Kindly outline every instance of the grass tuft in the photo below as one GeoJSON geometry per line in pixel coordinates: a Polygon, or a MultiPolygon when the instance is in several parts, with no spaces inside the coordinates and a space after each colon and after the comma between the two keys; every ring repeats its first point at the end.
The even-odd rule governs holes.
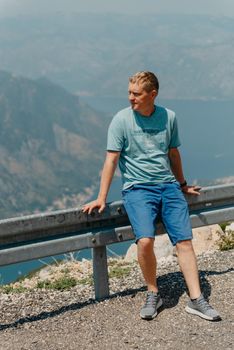
{"type": "Polygon", "coordinates": [[[61,291],[68,290],[77,285],[77,282],[75,278],[67,276],[64,276],[54,281],[44,280],[46,281],[38,281],[37,286],[37,288],[52,289],[61,291]]]}
{"type": "Polygon", "coordinates": [[[0,292],[3,293],[7,294],[16,293],[23,293],[27,291],[28,289],[22,286],[14,287],[12,286],[14,285],[5,285],[0,287],[0,292]]]}
{"type": "Polygon", "coordinates": [[[116,278],[120,278],[126,276],[128,276],[130,274],[131,268],[130,266],[126,267],[119,266],[115,266],[111,268],[110,267],[109,276],[111,278],[115,277],[116,278]]]}
{"type": "Polygon", "coordinates": [[[89,275],[89,276],[78,280],[77,283],[77,284],[82,285],[90,285],[90,286],[94,284],[93,280],[92,275],[89,275]]]}
{"type": "Polygon", "coordinates": [[[218,245],[220,250],[223,251],[234,249],[234,231],[228,230],[227,232],[220,234],[220,238],[217,243],[218,245]]]}

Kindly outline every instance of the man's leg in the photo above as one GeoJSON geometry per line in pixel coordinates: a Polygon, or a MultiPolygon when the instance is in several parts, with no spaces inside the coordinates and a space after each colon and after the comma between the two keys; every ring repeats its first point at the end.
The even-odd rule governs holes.
{"type": "Polygon", "coordinates": [[[147,286],[148,291],[158,292],[158,289],[156,279],[156,267],[157,267],[155,254],[154,253],[154,239],[152,238],[140,238],[137,243],[137,247],[138,261],[143,275],[147,286]]]}
{"type": "Polygon", "coordinates": [[[163,303],[161,298],[158,292],[156,277],[156,258],[154,252],[154,238],[140,238],[137,243],[138,261],[147,286],[148,292],[147,291],[146,301],[144,305],[141,309],[140,314],[141,318],[146,319],[153,319],[157,314],[159,309],[163,303]]]}
{"type": "Polygon", "coordinates": [[[157,314],[157,310],[162,304],[162,300],[158,292],[156,277],[156,258],[154,254],[155,221],[160,208],[161,198],[161,186],[158,185],[154,186],[139,184],[140,185],[135,185],[131,188],[123,191],[123,199],[125,208],[132,226],[137,244],[138,258],[139,264],[148,289],[145,303],[140,312],[140,316],[145,319],[153,319],[157,314]]]}
{"type": "Polygon", "coordinates": [[[209,304],[204,298],[201,292],[200,287],[197,265],[196,258],[193,248],[191,240],[186,240],[177,243],[176,245],[178,257],[179,264],[187,285],[189,291],[190,299],[186,307],[186,311],[195,315],[197,315],[205,319],[212,321],[217,321],[221,320],[221,318],[217,311],[210,306],[209,304]]]}
{"type": "Polygon", "coordinates": [[[212,308],[204,298],[201,292],[196,258],[191,241],[192,237],[192,233],[187,204],[179,186],[176,182],[171,184],[165,184],[162,201],[162,214],[163,220],[172,243],[176,245],[178,256],[179,265],[183,274],[189,291],[190,299],[186,308],[187,312],[197,315],[205,319],[213,321],[220,320],[220,317],[217,311],[212,308]]]}
{"type": "Polygon", "coordinates": [[[190,299],[194,299],[198,298],[201,294],[201,292],[198,273],[197,263],[196,258],[191,240],[185,240],[177,243],[176,246],[180,268],[184,276],[189,291],[190,299]]]}

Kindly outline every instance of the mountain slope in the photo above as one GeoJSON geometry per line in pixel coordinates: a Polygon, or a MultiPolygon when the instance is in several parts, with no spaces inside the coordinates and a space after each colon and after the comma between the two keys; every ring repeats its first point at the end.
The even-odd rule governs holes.
{"type": "Polygon", "coordinates": [[[22,212],[31,212],[35,210],[45,210],[46,206],[51,206],[56,198],[68,197],[75,194],[85,194],[85,188],[92,186],[97,180],[104,156],[105,144],[105,137],[108,121],[107,117],[95,111],[86,105],[82,104],[77,96],[71,94],[62,88],[44,79],[34,81],[20,77],[1,71],[0,76],[0,199],[1,206],[0,217],[12,216],[22,212]]]}
{"type": "Polygon", "coordinates": [[[33,18],[27,17],[0,19],[0,53],[2,69],[8,70],[31,77],[45,76],[72,91],[85,95],[114,96],[125,96],[127,89],[127,80],[129,75],[140,70],[153,70],[158,74],[160,81],[160,97],[170,99],[233,99],[234,83],[232,77],[234,73],[234,19],[220,16],[180,15],[155,15],[79,14],[71,15],[39,15],[33,18]]]}

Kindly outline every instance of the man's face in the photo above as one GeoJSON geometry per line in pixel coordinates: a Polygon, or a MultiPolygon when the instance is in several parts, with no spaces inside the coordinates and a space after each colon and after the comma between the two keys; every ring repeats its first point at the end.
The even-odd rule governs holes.
{"type": "Polygon", "coordinates": [[[143,84],[139,82],[140,83],[129,83],[129,91],[128,89],[129,96],[128,94],[129,101],[133,110],[143,114],[154,107],[154,101],[157,94],[156,90],[153,90],[150,92],[145,91],[144,86],[143,84]]]}

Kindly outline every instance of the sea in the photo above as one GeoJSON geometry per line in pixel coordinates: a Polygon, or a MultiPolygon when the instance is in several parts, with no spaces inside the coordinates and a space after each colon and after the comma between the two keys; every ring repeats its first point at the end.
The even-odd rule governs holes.
{"type": "MultiPolygon", "coordinates": [[[[180,151],[182,156],[184,173],[188,182],[192,184],[200,184],[203,186],[211,185],[218,179],[222,179],[234,176],[234,100],[221,101],[215,100],[170,100],[158,99],[156,104],[166,107],[175,111],[179,125],[181,144],[180,151]]],[[[90,249],[86,249],[72,254],[56,256],[8,266],[0,268],[0,284],[6,284],[17,280],[35,270],[52,263],[57,263],[61,260],[75,258],[79,260],[92,258],[92,253],[90,249]]],[[[124,98],[108,97],[83,97],[82,100],[97,110],[101,111],[110,118],[110,121],[117,111],[126,107],[129,105],[128,100],[124,98]]],[[[115,176],[108,196],[108,202],[115,201],[121,199],[121,180],[119,176],[115,176]]],[[[109,256],[124,256],[132,241],[123,243],[114,244],[107,247],[107,252],[109,256]]],[[[98,190],[97,190],[92,199],[96,197],[98,190]]]]}

